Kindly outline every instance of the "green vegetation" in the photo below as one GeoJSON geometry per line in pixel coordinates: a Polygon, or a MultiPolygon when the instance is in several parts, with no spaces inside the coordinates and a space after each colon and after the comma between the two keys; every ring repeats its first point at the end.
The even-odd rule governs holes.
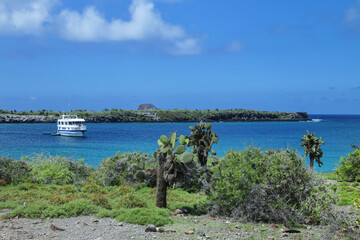
{"type": "Polygon", "coordinates": [[[317,173],[319,177],[323,178],[325,180],[338,180],[338,178],[335,172],[330,172],[332,173],[317,173]]]}
{"type": "MultiPolygon", "coordinates": [[[[121,184],[124,181],[131,182],[135,180],[135,175],[137,171],[149,168],[155,168],[155,159],[151,158],[149,154],[139,152],[127,153],[120,154],[119,152],[114,156],[103,159],[101,163],[93,174],[91,178],[94,181],[103,186],[113,186],[121,184]]],[[[149,179],[148,184],[155,187],[156,179],[149,179]]]]}
{"type": "Polygon", "coordinates": [[[330,186],[330,187],[339,199],[337,203],[337,205],[341,206],[346,205],[353,205],[356,198],[360,198],[360,189],[357,189],[356,186],[354,188],[353,184],[346,182],[340,182],[338,183],[330,186]]]}
{"type": "Polygon", "coordinates": [[[90,183],[76,186],[72,185],[49,185],[29,183],[17,185],[1,186],[0,197],[0,209],[7,208],[15,209],[4,217],[8,218],[17,217],[36,218],[44,218],[71,217],[83,215],[95,215],[99,217],[113,217],[120,221],[145,225],[150,223],[159,226],[173,222],[169,217],[170,213],[180,207],[188,209],[195,213],[197,206],[205,202],[206,198],[205,194],[191,194],[179,189],[173,190],[169,190],[168,195],[169,200],[168,209],[159,209],[155,207],[155,191],[151,188],[144,188],[138,189],[125,185],[104,188],[100,186],[90,183]]]}
{"type": "Polygon", "coordinates": [[[197,155],[198,162],[199,162],[201,166],[206,166],[209,153],[210,151],[212,155],[216,155],[216,152],[212,149],[212,145],[217,143],[218,141],[218,137],[215,132],[211,130],[211,123],[206,124],[202,122],[200,122],[200,124],[193,126],[190,127],[191,132],[189,137],[188,138],[189,142],[188,140],[187,146],[192,146],[193,150],[193,153],[197,155]]]}
{"type": "Polygon", "coordinates": [[[31,170],[29,165],[24,161],[23,160],[19,161],[17,161],[3,157],[0,157],[0,186],[3,186],[9,184],[18,184],[24,182],[29,176],[31,170]]]}
{"type": "Polygon", "coordinates": [[[34,182],[42,184],[57,184],[59,185],[70,184],[78,182],[83,182],[87,180],[93,170],[93,167],[91,167],[86,164],[84,164],[83,159],[80,159],[75,162],[68,159],[64,157],[56,156],[52,156],[41,154],[39,155],[35,155],[31,157],[23,158],[29,161],[31,169],[31,177],[34,182]]]}
{"type": "Polygon", "coordinates": [[[339,179],[345,181],[360,181],[360,149],[355,149],[353,152],[349,153],[347,157],[341,157],[340,159],[340,163],[335,170],[335,172],[339,179]]]}
{"type": "Polygon", "coordinates": [[[291,150],[282,151],[278,150],[268,150],[264,152],[257,148],[249,148],[242,151],[229,151],[224,158],[214,169],[215,183],[215,193],[212,197],[214,211],[219,214],[224,214],[229,216],[238,217],[250,221],[280,222],[290,226],[293,223],[303,223],[306,218],[312,218],[315,222],[320,222],[323,213],[328,210],[333,202],[332,198],[328,194],[322,182],[310,171],[304,167],[304,162],[303,158],[299,157],[295,151],[291,150]]]}
{"type": "Polygon", "coordinates": [[[313,169],[314,159],[318,164],[320,168],[323,163],[320,159],[322,158],[323,154],[321,147],[324,143],[321,137],[319,138],[316,137],[316,133],[310,133],[307,130],[307,134],[302,137],[304,138],[301,138],[302,144],[301,142],[300,146],[305,147],[304,154],[305,152],[305,156],[309,155],[310,161],[310,168],[313,169]]]}
{"type": "MultiPolygon", "coordinates": [[[[294,121],[307,120],[308,116],[307,113],[281,112],[276,112],[260,111],[240,109],[220,110],[189,110],[185,109],[163,110],[133,110],[111,109],[112,110],[98,111],[77,110],[68,112],[66,112],[86,119],[87,122],[185,122],[216,121],[294,121]]],[[[0,115],[23,116],[40,116],[44,117],[42,121],[55,122],[65,112],[45,111],[47,110],[35,111],[26,111],[20,112],[14,111],[0,110],[0,115]]],[[[11,116],[8,120],[11,122],[17,122],[11,116]]],[[[37,121],[32,119],[29,122],[37,121]]]]}
{"type": "Polygon", "coordinates": [[[184,177],[189,174],[188,167],[189,169],[192,165],[194,155],[186,151],[186,145],[184,145],[190,141],[183,135],[177,138],[177,132],[169,133],[169,139],[163,134],[158,141],[159,148],[155,154],[157,158],[158,162],[157,187],[157,194],[156,205],[157,207],[166,208],[167,204],[167,187],[173,184],[176,178],[179,178],[178,175],[182,175],[184,177]],[[176,146],[179,139],[180,144],[176,146]]]}

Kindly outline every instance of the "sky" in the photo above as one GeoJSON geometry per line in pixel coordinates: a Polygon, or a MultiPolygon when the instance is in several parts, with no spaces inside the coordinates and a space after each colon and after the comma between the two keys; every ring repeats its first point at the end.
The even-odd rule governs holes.
{"type": "Polygon", "coordinates": [[[236,108],[275,111],[301,111],[324,114],[360,114],[360,0],[304,0],[300,1],[278,0],[64,0],[0,0],[0,109],[24,111],[42,109],[64,111],[80,109],[101,110],[107,108],[136,109],[141,103],[151,103],[161,109],[229,109],[236,108]]]}

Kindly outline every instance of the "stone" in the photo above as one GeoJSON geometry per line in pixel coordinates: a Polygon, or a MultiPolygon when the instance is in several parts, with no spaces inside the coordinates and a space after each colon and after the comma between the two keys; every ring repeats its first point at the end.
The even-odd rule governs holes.
{"type": "Polygon", "coordinates": [[[152,224],[150,224],[146,227],[145,232],[156,232],[156,227],[152,224]]]}
{"type": "Polygon", "coordinates": [[[307,218],[306,220],[305,218],[305,223],[308,224],[312,224],[317,220],[313,218],[307,218]]]}
{"type": "Polygon", "coordinates": [[[158,227],[157,229],[156,227],[156,232],[165,232],[165,229],[162,227],[158,227]]]}
{"type": "Polygon", "coordinates": [[[210,216],[209,219],[211,220],[215,220],[215,218],[210,216]]]}
{"type": "Polygon", "coordinates": [[[193,230],[188,230],[190,231],[186,231],[185,234],[189,235],[194,234],[195,231],[193,230]]]}
{"type": "Polygon", "coordinates": [[[78,227],[83,227],[88,226],[88,224],[84,222],[79,222],[75,225],[78,227]]]}
{"type": "Polygon", "coordinates": [[[55,224],[51,224],[50,227],[51,230],[56,231],[63,231],[66,229],[63,229],[54,225],[55,224]]]}
{"type": "Polygon", "coordinates": [[[275,224],[270,224],[270,227],[273,229],[277,229],[279,227],[275,224]]]}
{"type": "Polygon", "coordinates": [[[124,224],[125,223],[122,222],[118,223],[118,226],[124,226],[124,224]]]}
{"type": "Polygon", "coordinates": [[[180,209],[176,209],[175,212],[177,214],[183,214],[183,211],[180,209]]]}
{"type": "Polygon", "coordinates": [[[88,222],[90,223],[99,222],[99,220],[97,219],[92,219],[88,222]]]}

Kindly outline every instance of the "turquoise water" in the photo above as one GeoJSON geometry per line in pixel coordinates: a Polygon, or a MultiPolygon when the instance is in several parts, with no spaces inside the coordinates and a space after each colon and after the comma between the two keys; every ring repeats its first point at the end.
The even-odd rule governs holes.
{"type": "MultiPolygon", "coordinates": [[[[181,134],[189,134],[189,126],[196,124],[194,123],[87,123],[88,130],[86,138],[78,138],[44,135],[43,132],[54,132],[57,124],[0,124],[0,156],[12,157],[18,159],[22,156],[44,152],[56,155],[68,156],[75,159],[84,158],[86,163],[96,166],[105,158],[113,155],[117,152],[142,151],[151,154],[157,149],[157,139],[162,135],[166,135],[170,132],[177,131],[181,134]]],[[[219,142],[214,148],[221,157],[230,149],[243,150],[248,144],[264,148],[287,148],[294,147],[303,155],[303,149],[299,146],[301,137],[306,134],[306,130],[317,133],[317,136],[322,136],[325,142],[323,162],[324,166],[316,170],[320,172],[327,172],[332,171],[341,156],[346,156],[352,149],[349,144],[354,143],[360,146],[360,115],[310,115],[310,118],[318,119],[312,122],[266,122],[244,123],[213,123],[213,130],[219,135],[219,142]]]]}

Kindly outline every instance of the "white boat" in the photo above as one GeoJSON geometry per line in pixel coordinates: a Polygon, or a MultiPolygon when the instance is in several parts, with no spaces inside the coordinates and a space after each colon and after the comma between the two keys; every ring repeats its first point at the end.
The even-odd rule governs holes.
{"type": "Polygon", "coordinates": [[[84,136],[87,129],[85,124],[85,120],[81,118],[79,118],[75,115],[62,115],[62,116],[57,122],[57,134],[63,136],[67,136],[82,137],[84,136]]]}

